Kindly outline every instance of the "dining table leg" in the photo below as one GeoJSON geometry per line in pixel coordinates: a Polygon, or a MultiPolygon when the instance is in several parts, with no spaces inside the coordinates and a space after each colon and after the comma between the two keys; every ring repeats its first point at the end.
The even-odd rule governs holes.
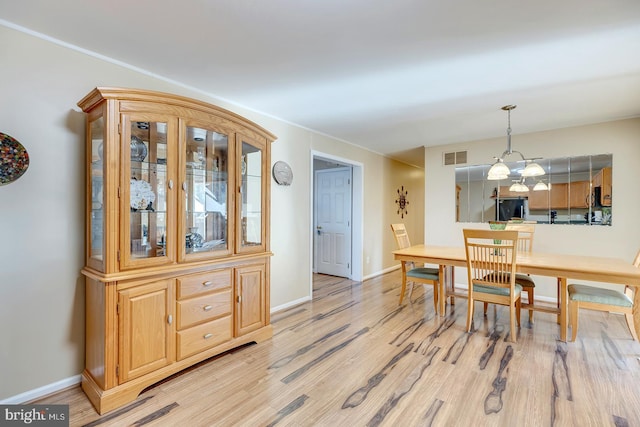
{"type": "Polygon", "coordinates": [[[438,285],[439,289],[438,301],[439,311],[440,316],[444,316],[446,308],[447,282],[448,276],[446,273],[446,269],[444,265],[440,264],[439,267],[439,281],[438,285]]]}
{"type": "Polygon", "coordinates": [[[402,261],[401,263],[402,277],[402,281],[400,294],[399,305],[401,305],[403,301],[406,290],[406,281],[407,283],[406,276],[407,270],[406,265],[406,261],[402,261]]]}
{"type": "Polygon", "coordinates": [[[559,299],[560,333],[560,340],[566,343],[567,339],[567,307],[568,309],[567,301],[567,277],[558,278],[559,299]]]}
{"type": "Polygon", "coordinates": [[[634,292],[633,316],[634,326],[635,326],[636,334],[638,334],[640,330],[640,286],[635,286],[633,290],[634,292]]]}

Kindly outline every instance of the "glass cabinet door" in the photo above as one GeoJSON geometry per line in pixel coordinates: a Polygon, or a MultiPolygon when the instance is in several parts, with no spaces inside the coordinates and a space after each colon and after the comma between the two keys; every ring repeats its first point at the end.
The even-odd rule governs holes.
{"type": "Polygon", "coordinates": [[[89,243],[87,248],[88,252],[87,264],[99,271],[104,272],[104,255],[105,251],[104,230],[104,184],[103,180],[104,174],[104,118],[101,116],[89,122],[90,147],[89,148],[90,158],[89,165],[89,212],[88,219],[89,243]]]}
{"type": "Polygon", "coordinates": [[[180,230],[184,247],[183,255],[187,258],[205,258],[229,254],[231,249],[228,240],[228,191],[229,183],[228,176],[229,138],[227,134],[190,123],[185,128],[183,149],[184,167],[184,177],[182,181],[183,199],[182,217],[180,230]]]}
{"type": "Polygon", "coordinates": [[[264,209],[263,150],[263,145],[238,135],[238,143],[239,183],[239,221],[237,233],[238,237],[238,252],[251,252],[264,249],[264,209]]]}
{"type": "Polygon", "coordinates": [[[173,186],[171,171],[173,159],[172,153],[173,121],[151,116],[142,117],[125,117],[122,135],[123,165],[122,170],[124,174],[121,178],[123,222],[121,226],[124,233],[124,250],[125,256],[121,263],[123,267],[154,265],[168,262],[174,259],[172,223],[176,220],[172,218],[172,199],[170,191],[173,186]]]}

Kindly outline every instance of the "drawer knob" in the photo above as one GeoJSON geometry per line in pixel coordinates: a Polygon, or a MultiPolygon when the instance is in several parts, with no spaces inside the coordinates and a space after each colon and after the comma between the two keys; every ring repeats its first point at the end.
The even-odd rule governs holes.
{"type": "Polygon", "coordinates": [[[212,333],[208,333],[203,336],[204,339],[208,339],[212,337],[213,335],[212,333]]]}
{"type": "Polygon", "coordinates": [[[207,305],[203,307],[203,310],[205,311],[209,311],[213,308],[212,307],[211,305],[207,305]]]}
{"type": "Polygon", "coordinates": [[[210,281],[206,281],[201,284],[206,287],[213,285],[211,284],[214,284],[210,281]]]}

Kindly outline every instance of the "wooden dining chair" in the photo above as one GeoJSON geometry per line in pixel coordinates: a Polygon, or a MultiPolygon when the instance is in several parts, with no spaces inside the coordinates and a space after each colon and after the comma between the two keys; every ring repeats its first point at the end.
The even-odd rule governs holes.
{"type": "MultiPolygon", "coordinates": [[[[582,284],[570,284],[568,287],[569,299],[569,319],[572,332],[572,336],[571,341],[575,341],[578,329],[578,312],[580,308],[601,311],[620,313],[624,313],[627,325],[634,340],[638,342],[638,337],[635,328],[633,313],[633,292],[638,292],[629,286],[625,286],[624,292],[596,287],[582,284]]],[[[636,256],[633,264],[636,268],[640,266],[640,250],[636,256]]]]}
{"type": "MultiPolygon", "coordinates": [[[[504,230],[511,230],[518,231],[518,238],[517,251],[520,253],[530,253],[533,248],[533,241],[535,230],[535,225],[528,223],[516,223],[508,222],[504,230]]],[[[522,286],[523,290],[527,294],[528,304],[533,305],[534,303],[534,297],[535,283],[529,274],[516,273],[516,282],[522,286]]],[[[533,324],[533,309],[529,309],[529,322],[533,324]]]]}
{"type": "Polygon", "coordinates": [[[475,301],[479,301],[509,306],[511,332],[510,337],[511,341],[516,342],[516,323],[520,327],[520,315],[522,286],[515,282],[516,274],[516,260],[518,236],[518,232],[510,230],[497,230],[463,229],[468,277],[468,304],[467,331],[470,332],[473,319],[475,301]]]}
{"type": "MultiPolygon", "coordinates": [[[[433,297],[435,309],[437,313],[438,300],[439,272],[439,268],[416,267],[413,262],[402,261],[402,285],[399,302],[401,305],[406,291],[406,285],[407,281],[411,281],[411,289],[409,295],[410,299],[413,291],[414,284],[419,283],[433,285],[433,297]]],[[[411,246],[410,240],[404,224],[400,223],[391,225],[398,249],[404,249],[411,246]]]]}
{"type": "MultiPolygon", "coordinates": [[[[532,223],[527,223],[520,221],[510,221],[506,222],[490,221],[490,229],[501,229],[518,231],[518,236],[517,251],[520,253],[527,253],[532,251],[533,245],[533,239],[535,231],[535,225],[532,223]],[[502,227],[498,226],[502,223],[502,227]]],[[[527,293],[528,304],[534,305],[534,295],[535,283],[531,276],[527,274],[516,273],[516,282],[522,286],[523,291],[527,293]]],[[[529,309],[529,322],[533,324],[533,309],[529,309]]],[[[484,314],[486,315],[488,307],[488,303],[484,302],[484,314]]]]}

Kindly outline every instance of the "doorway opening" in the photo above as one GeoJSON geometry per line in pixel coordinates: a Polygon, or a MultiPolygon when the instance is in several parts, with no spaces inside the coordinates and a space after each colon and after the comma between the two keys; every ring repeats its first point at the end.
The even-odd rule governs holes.
{"type": "MultiPolygon", "coordinates": [[[[311,206],[312,218],[312,237],[311,241],[312,273],[328,274],[347,278],[358,281],[362,279],[363,213],[363,164],[354,161],[318,152],[312,152],[311,206]]],[[[310,277],[310,295],[313,295],[313,281],[310,277]]]]}

